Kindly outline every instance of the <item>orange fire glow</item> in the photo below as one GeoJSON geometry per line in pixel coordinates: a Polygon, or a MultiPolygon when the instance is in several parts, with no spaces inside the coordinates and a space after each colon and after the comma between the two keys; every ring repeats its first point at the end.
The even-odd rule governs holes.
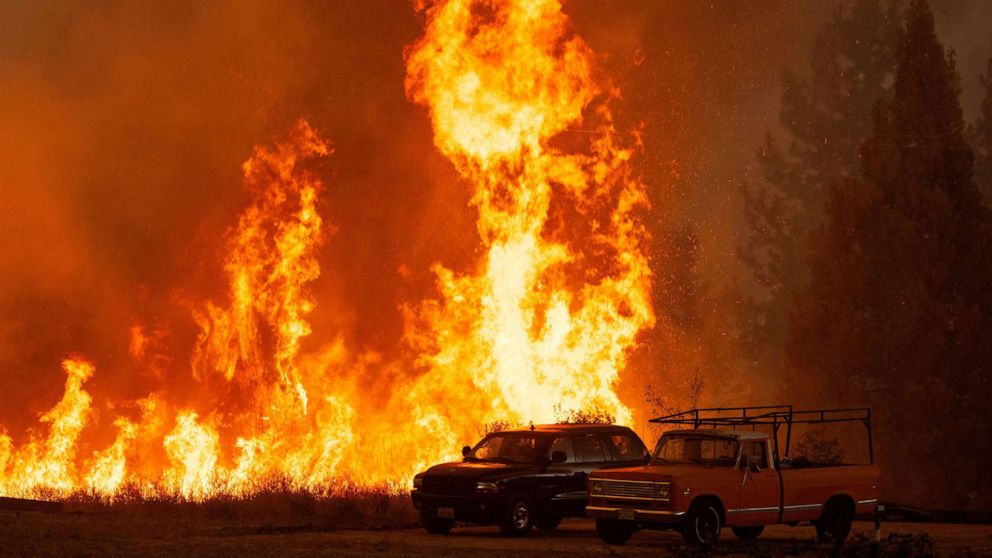
{"type": "MultiPolygon", "coordinates": [[[[111,497],[129,482],[147,493],[167,493],[198,500],[217,493],[246,494],[271,478],[287,479],[293,486],[321,492],[342,484],[406,486],[413,474],[432,462],[450,458],[489,421],[552,422],[573,411],[602,411],[629,425],[633,411],[617,396],[617,383],[639,334],[654,324],[646,231],[637,218],[648,206],[645,188],[629,168],[634,151],[614,129],[608,102],[618,94],[597,68],[595,54],[574,32],[556,0],[523,0],[498,3],[451,0],[426,7],[426,34],[408,49],[407,95],[428,109],[438,146],[472,189],[482,254],[466,272],[435,264],[437,298],[404,304],[406,361],[384,362],[377,352],[351,347],[339,337],[314,350],[303,349],[312,329],[308,317],[321,308],[307,288],[320,274],[319,251],[335,232],[318,211],[324,185],[310,163],[333,153],[329,143],[303,120],[272,147],[258,147],[242,168],[252,200],[229,233],[224,268],[228,300],[189,304],[199,331],[189,368],[202,392],[188,399],[160,392],[110,409],[137,409],[139,416],[115,416],[116,436],[109,447],[83,453],[77,445],[91,415],[91,397],[82,386],[96,372],[93,364],[78,356],[65,360],[66,385],[62,400],[40,419],[48,428],[19,445],[0,429],[0,495],[66,494],[79,489],[111,497]],[[386,370],[394,380],[387,398],[365,392],[360,378],[386,370]]],[[[132,356],[143,359],[150,344],[166,342],[139,326],[129,326],[132,356]]]]}

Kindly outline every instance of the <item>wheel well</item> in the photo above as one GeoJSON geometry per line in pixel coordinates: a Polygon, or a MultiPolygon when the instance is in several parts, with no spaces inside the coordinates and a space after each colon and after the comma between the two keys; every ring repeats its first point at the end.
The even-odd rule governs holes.
{"type": "Polygon", "coordinates": [[[721,525],[726,525],[726,512],[721,500],[716,495],[701,495],[694,498],[690,505],[690,509],[697,504],[706,503],[710,503],[716,506],[717,509],[720,516],[720,521],[721,525]]]}
{"type": "Polygon", "coordinates": [[[824,513],[832,504],[845,506],[852,516],[856,513],[856,508],[855,503],[852,497],[846,494],[838,494],[829,498],[823,508],[824,513]]]}
{"type": "Polygon", "coordinates": [[[533,492],[529,493],[525,490],[522,490],[519,486],[504,492],[501,497],[504,504],[509,504],[511,500],[520,499],[525,499],[530,502],[530,504],[536,508],[540,506],[540,502],[533,496],[533,492]]]}

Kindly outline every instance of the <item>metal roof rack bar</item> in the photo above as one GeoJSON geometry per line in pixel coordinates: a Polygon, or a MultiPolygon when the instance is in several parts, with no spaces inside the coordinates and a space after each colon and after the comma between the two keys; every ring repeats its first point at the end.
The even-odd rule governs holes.
{"type": "Polygon", "coordinates": [[[870,462],[874,464],[874,448],[873,444],[870,408],[864,407],[793,410],[793,405],[772,405],[766,406],[695,408],[651,419],[650,423],[665,424],[692,425],[696,430],[703,426],[711,427],[724,426],[735,429],[741,426],[751,426],[753,431],[758,425],[770,425],[775,435],[775,456],[778,460],[778,432],[781,425],[786,425],[786,455],[788,455],[791,444],[791,432],[793,424],[819,424],[853,422],[860,422],[866,427],[868,436],[868,449],[870,462]]]}

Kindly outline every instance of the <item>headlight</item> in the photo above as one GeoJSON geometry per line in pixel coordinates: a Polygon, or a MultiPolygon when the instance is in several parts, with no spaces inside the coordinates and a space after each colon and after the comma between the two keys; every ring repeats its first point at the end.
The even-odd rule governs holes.
{"type": "Polygon", "coordinates": [[[590,485],[590,493],[598,495],[603,493],[604,489],[603,483],[598,481],[593,481],[590,485]]]}
{"type": "Polygon", "coordinates": [[[414,477],[413,481],[413,485],[414,489],[418,489],[422,488],[423,484],[423,477],[422,475],[418,475],[414,477]]]}
{"type": "Polygon", "coordinates": [[[670,499],[670,483],[662,483],[656,485],[656,498],[666,500],[670,499]]]}
{"type": "Polygon", "coordinates": [[[476,482],[476,491],[482,493],[494,493],[499,492],[499,485],[494,482],[476,482]]]}

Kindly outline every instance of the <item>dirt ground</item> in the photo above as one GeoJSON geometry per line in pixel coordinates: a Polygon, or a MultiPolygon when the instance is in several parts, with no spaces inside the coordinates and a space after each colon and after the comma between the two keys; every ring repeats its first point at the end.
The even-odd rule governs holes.
{"type": "MultiPolygon", "coordinates": [[[[450,536],[432,536],[415,527],[373,531],[351,530],[330,531],[325,527],[258,525],[156,518],[110,516],[98,514],[45,514],[0,512],[0,555],[4,557],[104,557],[125,556],[188,557],[367,556],[426,557],[465,556],[477,557],[530,556],[580,557],[607,556],[614,557],[683,556],[690,553],[677,534],[670,532],[640,531],[623,547],[609,547],[598,540],[590,520],[567,521],[554,532],[537,532],[525,539],[504,539],[491,527],[457,527],[450,536]]],[[[812,543],[814,533],[811,527],[772,526],[754,543],[740,543],[725,529],[718,546],[710,554],[714,556],[831,556],[832,548],[812,543]]],[[[883,535],[927,533],[934,540],[939,556],[992,556],[992,525],[902,524],[883,524],[883,535]]],[[[856,523],[854,538],[866,537],[873,531],[870,523],[856,523]]],[[[882,556],[912,556],[917,554],[900,552],[895,542],[890,542],[882,556]]],[[[862,555],[856,542],[840,555],[862,555]]]]}

